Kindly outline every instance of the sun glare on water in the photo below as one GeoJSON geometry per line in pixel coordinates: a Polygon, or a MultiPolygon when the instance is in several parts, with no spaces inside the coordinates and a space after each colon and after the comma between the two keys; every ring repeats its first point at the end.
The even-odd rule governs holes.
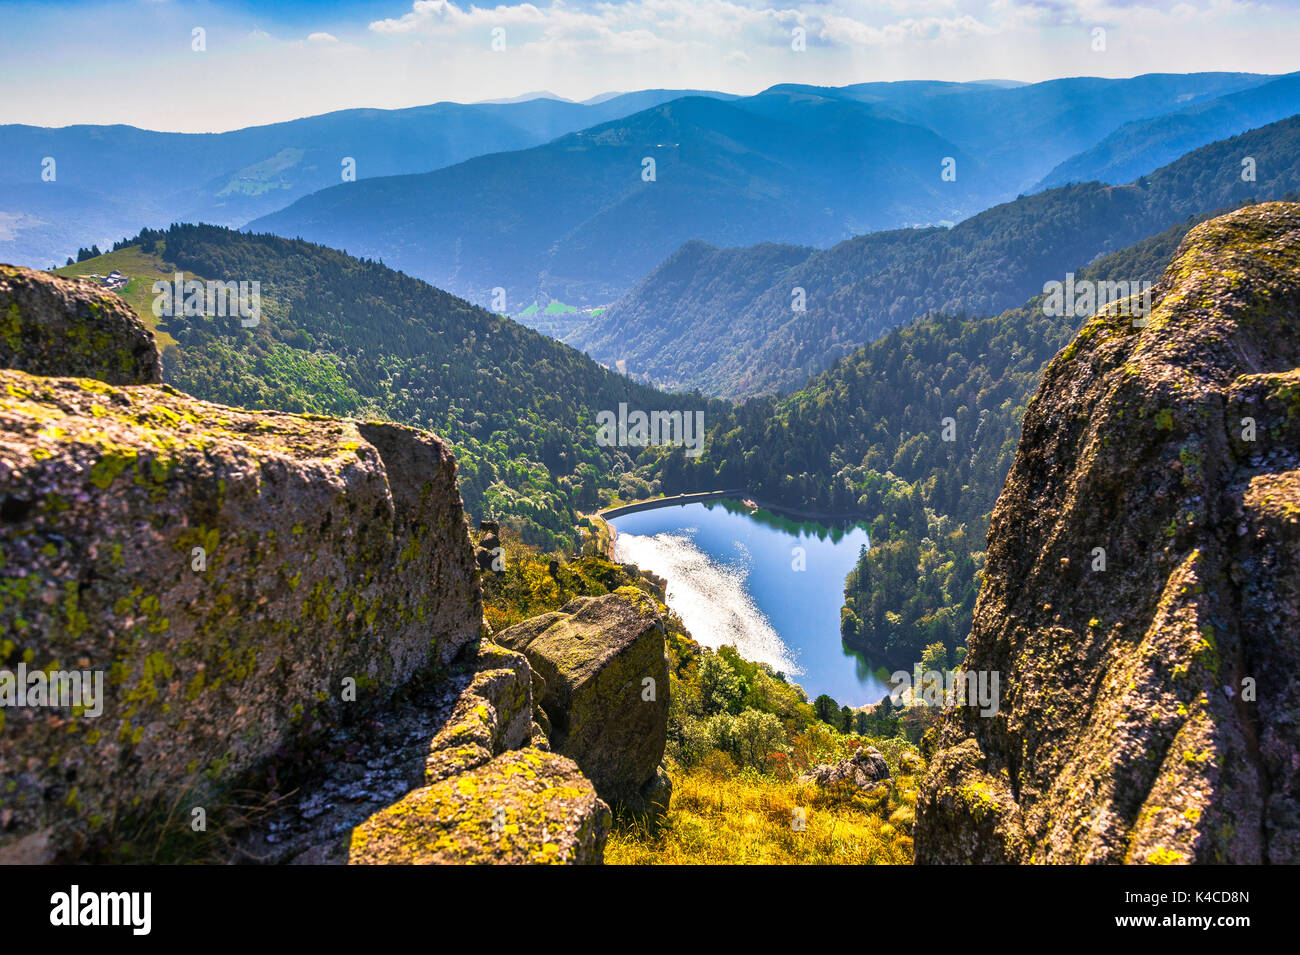
{"type": "Polygon", "coordinates": [[[742,657],[767,664],[789,676],[800,676],[803,671],[766,616],[756,605],[746,587],[748,572],[746,553],[742,550],[742,558],[730,564],[719,563],[704,553],[686,533],[660,533],[653,536],[619,533],[616,539],[617,560],[635,564],[664,578],[668,581],[667,603],[680,617],[694,639],[711,649],[728,644],[736,647],[742,657]]]}

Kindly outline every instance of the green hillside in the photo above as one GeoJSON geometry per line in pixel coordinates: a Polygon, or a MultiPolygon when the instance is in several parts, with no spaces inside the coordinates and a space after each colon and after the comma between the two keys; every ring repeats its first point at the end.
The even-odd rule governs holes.
{"type": "MultiPolygon", "coordinates": [[[[117,292],[153,331],[160,350],[177,343],[166,329],[158,329],[159,320],[154,314],[151,306],[154,298],[152,287],[157,280],[173,281],[176,270],[156,255],[145,253],[137,246],[126,246],[72,265],[54,270],[54,274],[69,278],[78,278],[99,283],[93,275],[106,276],[115,270],[131,278],[126,286],[117,292]]],[[[192,273],[181,272],[186,280],[198,277],[192,273]]]]}
{"type": "MultiPolygon", "coordinates": [[[[859,516],[871,522],[871,545],[847,580],[841,632],[846,643],[894,666],[909,668],[930,644],[941,643],[951,652],[965,642],[979,585],[989,516],[1016,451],[1022,414],[1047,362],[1068,343],[1086,319],[1045,318],[1040,297],[989,319],[940,314],[914,322],[853,353],[788,397],[750,400],[713,428],[705,454],[693,462],[675,452],[662,463],[662,485],[669,492],[744,485],[763,497],[859,516]],[[942,440],[943,419],[951,417],[955,426],[953,442],[942,440]]],[[[1207,215],[1180,224],[1079,271],[1079,280],[1158,279],[1187,231],[1207,215]]]]}
{"type": "Polygon", "coordinates": [[[452,441],[458,457],[460,489],[471,514],[501,516],[529,542],[553,547],[573,542],[578,509],[591,509],[618,493],[643,494],[650,489],[630,476],[635,464],[627,449],[599,447],[593,418],[600,409],[616,410],[620,402],[645,410],[706,410],[706,421],[725,407],[696,397],[663,394],[610,372],[577,351],[380,264],[298,240],[244,234],[217,227],[182,225],[163,231],[146,230],[104,255],[58,271],[70,275],[105,274],[115,267],[133,278],[125,298],[157,333],[164,352],[164,381],[200,398],[250,408],[389,419],[432,430],[452,441]],[[260,281],[263,312],[258,327],[244,329],[237,318],[154,318],[152,283],[177,271],[204,279],[260,281]]]}
{"type": "Polygon", "coordinates": [[[789,391],[859,347],[916,318],[936,312],[994,314],[1024,302],[1048,282],[1209,209],[1277,198],[1300,186],[1300,120],[1300,115],[1202,148],[1124,187],[1093,183],[1063,187],[996,206],[951,228],[908,229],[862,235],[821,251],[769,245],[720,250],[695,242],[682,247],[606,312],[565,338],[610,366],[621,360],[638,379],[730,397],[789,391]],[[1256,181],[1242,180],[1242,158],[1255,159],[1256,181]]]}

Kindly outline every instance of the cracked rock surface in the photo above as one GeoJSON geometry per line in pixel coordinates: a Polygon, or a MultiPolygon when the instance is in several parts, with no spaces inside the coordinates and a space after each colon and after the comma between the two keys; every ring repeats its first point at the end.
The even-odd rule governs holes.
{"type": "Polygon", "coordinates": [[[914,845],[918,862],[1292,863],[1300,861],[1300,204],[1267,203],[1211,220],[1189,233],[1157,288],[1145,328],[1113,312],[1099,313],[1051,364],[1025,415],[1020,447],[991,521],[987,566],[964,667],[1001,673],[1002,705],[991,719],[970,708],[949,710],[918,806],[914,845]]]}

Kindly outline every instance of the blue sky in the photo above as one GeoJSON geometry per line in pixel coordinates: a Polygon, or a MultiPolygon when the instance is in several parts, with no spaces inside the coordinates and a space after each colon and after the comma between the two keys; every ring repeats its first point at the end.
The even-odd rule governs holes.
{"type": "Polygon", "coordinates": [[[544,90],[579,100],[605,91],[650,88],[710,88],[750,94],[780,81],[837,85],[874,80],[1003,78],[1032,81],[1075,75],[1128,76],[1144,73],[1219,70],[1283,73],[1300,69],[1300,3],[1295,0],[991,0],[810,0],[626,0],[475,4],[445,0],[257,3],[178,0],[93,0],[34,4],[0,0],[0,123],[126,123],[156,130],[217,131],[358,106],[393,108],[447,100],[466,102],[544,90]],[[807,36],[804,51],[792,49],[795,29],[807,36]],[[1105,50],[1094,49],[1097,28],[1105,30],[1105,50]],[[194,30],[202,30],[204,49],[195,51],[194,30]]]}

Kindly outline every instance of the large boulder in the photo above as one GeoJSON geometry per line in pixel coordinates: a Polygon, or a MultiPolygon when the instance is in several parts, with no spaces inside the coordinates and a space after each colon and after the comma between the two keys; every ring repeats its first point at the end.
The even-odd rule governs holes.
{"type": "Polygon", "coordinates": [[[539,757],[532,736],[531,670],[525,656],[482,640],[467,645],[450,667],[384,708],[377,719],[334,732],[326,745],[316,749],[318,775],[295,790],[293,799],[239,835],[235,861],[292,862],[296,864],[506,862],[554,861],[599,863],[609,810],[571,761],[539,757]]]}
{"type": "Polygon", "coordinates": [[[524,652],[543,686],[536,698],[549,722],[551,749],[574,759],[604,800],[640,808],[647,787],[656,794],[664,792],[659,770],[667,738],[668,678],[663,621],[651,599],[633,588],[624,588],[610,595],[577,598],[557,611],[525,621],[493,637],[500,645],[524,652]]]}
{"type": "Polygon", "coordinates": [[[986,571],[963,667],[1000,673],[1004,692],[995,716],[962,706],[949,710],[916,813],[915,847],[917,862],[1143,862],[1300,863],[1300,205],[1272,203],[1243,209],[1190,231],[1156,290],[1145,328],[1113,309],[1097,315],[1050,365],[1025,415],[1020,447],[991,521],[986,571]]]}
{"type": "Polygon", "coordinates": [[[869,746],[860,749],[837,763],[817,765],[802,778],[826,788],[846,788],[868,791],[891,776],[884,758],[878,749],[869,746]]]}
{"type": "Polygon", "coordinates": [[[610,811],[572,759],[531,748],[509,751],[472,770],[415,790],[399,801],[369,818],[350,832],[346,851],[349,864],[537,863],[542,864],[600,864],[610,821],[610,811]]]}
{"type": "Polygon", "coordinates": [[[153,334],[120,298],[89,283],[59,278],[48,274],[9,265],[0,265],[0,366],[36,374],[94,378],[117,385],[158,383],[161,379],[161,365],[153,334]]]}
{"type": "MultiPolygon", "coordinates": [[[[103,678],[102,713],[34,706],[0,708],[0,854],[70,858],[104,831],[156,804],[200,807],[265,758],[307,745],[313,727],[331,726],[384,701],[416,675],[449,660],[482,630],[481,601],[450,449],[435,436],[397,425],[242,411],[193,399],[165,386],[117,387],[83,378],[36,377],[20,371],[0,371],[0,671],[74,670],[103,678]]],[[[504,732],[514,740],[520,723],[512,718],[504,732]]]]}

